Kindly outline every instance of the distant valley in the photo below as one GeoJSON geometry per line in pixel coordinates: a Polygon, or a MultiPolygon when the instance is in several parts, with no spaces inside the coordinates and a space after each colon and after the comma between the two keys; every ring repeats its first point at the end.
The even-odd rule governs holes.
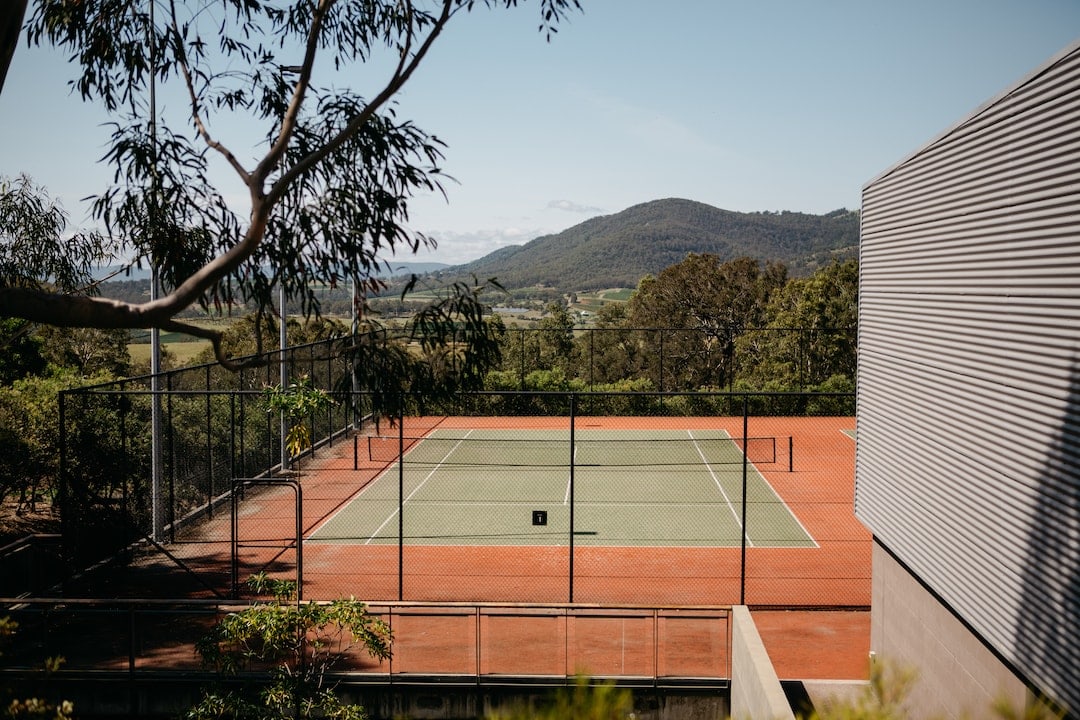
{"type": "MultiPolygon", "coordinates": [[[[556,234],[540,237],[522,245],[503,248],[470,263],[459,265],[391,260],[391,288],[385,295],[389,299],[400,295],[401,286],[392,280],[413,274],[429,276],[427,285],[494,278],[516,298],[549,299],[567,294],[617,288],[635,288],[644,276],[657,273],[684,260],[689,253],[710,253],[725,261],[744,256],[784,263],[792,277],[806,276],[836,260],[845,260],[858,256],[859,212],[843,209],[821,215],[784,211],[745,213],[722,210],[700,202],[681,199],[663,199],[637,205],[615,214],[593,218],[556,234]]],[[[149,294],[148,271],[144,269],[104,284],[101,292],[107,296],[131,301],[145,300],[149,294]]],[[[327,292],[325,310],[340,304],[348,310],[347,288],[327,292]]]]}

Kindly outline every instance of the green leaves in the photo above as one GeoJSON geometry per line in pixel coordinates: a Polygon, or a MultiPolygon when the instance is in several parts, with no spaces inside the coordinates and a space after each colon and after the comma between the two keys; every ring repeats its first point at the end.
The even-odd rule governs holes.
{"type": "Polygon", "coordinates": [[[296,457],[312,446],[310,430],[303,422],[317,413],[325,411],[333,405],[333,400],[325,391],[313,387],[309,376],[304,375],[286,387],[278,385],[264,389],[263,398],[269,412],[281,412],[290,424],[286,437],[286,446],[291,456],[296,457]]]}
{"type": "MultiPolygon", "coordinates": [[[[218,308],[253,302],[261,312],[270,308],[277,288],[307,316],[320,314],[317,288],[349,282],[362,290],[379,289],[383,256],[434,244],[408,226],[408,201],[417,193],[442,193],[442,142],[397,115],[392,103],[453,17],[478,5],[470,0],[423,3],[381,0],[363,2],[234,0],[193,3],[146,3],[133,0],[39,0],[27,23],[31,43],[51,43],[77,60],[80,74],[73,83],[84,99],[102,104],[113,117],[113,134],[104,160],[113,167],[113,186],[94,197],[94,213],[126,256],[159,269],[165,293],[151,302],[47,302],[32,293],[5,291],[2,277],[21,278],[19,272],[0,266],[0,297],[14,316],[65,326],[152,327],[180,331],[211,340],[218,360],[237,370],[222,348],[220,332],[177,321],[176,315],[195,303],[218,308]],[[211,159],[234,173],[245,191],[226,190],[211,173],[211,159]],[[149,100],[159,95],[184,101],[161,104],[149,100]]],[[[550,34],[578,0],[540,0],[541,28],[550,34]]],[[[475,355],[452,359],[467,380],[473,374],[475,355]]],[[[514,6],[517,0],[485,0],[485,7],[514,6]]]]}
{"type": "Polygon", "coordinates": [[[269,674],[268,682],[257,690],[211,689],[186,716],[196,720],[204,718],[267,718],[324,717],[353,719],[365,717],[361,707],[342,702],[325,682],[326,674],[351,653],[360,650],[381,661],[390,658],[391,633],[383,621],[368,614],[365,605],[353,598],[339,599],[331,603],[295,603],[295,583],[274,579],[262,573],[250,578],[248,584],[255,592],[272,594],[272,600],[255,602],[251,606],[223,617],[195,647],[205,665],[225,674],[232,674],[251,669],[265,669],[269,674]]]}
{"type": "Polygon", "coordinates": [[[634,707],[633,696],[630,690],[616,687],[613,683],[592,684],[587,677],[578,676],[571,687],[556,691],[550,702],[537,708],[529,707],[523,704],[516,706],[505,712],[495,712],[488,715],[488,720],[563,720],[572,718],[574,720],[624,720],[628,717],[634,717],[634,707]]]}
{"type": "Polygon", "coordinates": [[[481,296],[488,288],[502,289],[493,281],[478,283],[457,283],[437,291],[434,299],[415,314],[401,333],[391,336],[389,332],[368,334],[371,342],[361,342],[347,350],[358,389],[366,392],[376,416],[394,418],[409,409],[423,412],[428,405],[450,400],[460,393],[482,389],[487,372],[498,365],[501,356],[500,345],[502,326],[487,319],[481,296]]]}
{"type": "Polygon", "coordinates": [[[66,293],[79,291],[87,292],[92,280],[92,269],[111,257],[112,245],[97,233],[67,233],[68,216],[58,203],[50,198],[44,188],[36,187],[27,175],[12,179],[0,177],[0,286],[55,290],[66,293]]]}

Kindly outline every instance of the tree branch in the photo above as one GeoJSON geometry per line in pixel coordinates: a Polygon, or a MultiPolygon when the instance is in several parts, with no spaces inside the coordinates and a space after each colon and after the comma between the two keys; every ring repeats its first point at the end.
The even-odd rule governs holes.
{"type": "Polygon", "coordinates": [[[28,3],[27,0],[5,0],[0,11],[0,90],[2,90],[14,53],[18,45],[19,36],[28,3]]]}
{"type": "Polygon", "coordinates": [[[175,5],[174,0],[170,0],[170,26],[176,45],[178,57],[178,63],[188,94],[191,105],[192,120],[199,135],[204,141],[208,147],[218,152],[237,173],[246,185],[250,185],[251,175],[243,166],[233,152],[220,142],[212,137],[203,119],[201,107],[188,64],[186,53],[183,49],[183,39],[177,25],[175,5]]]}
{"type": "Polygon", "coordinates": [[[443,0],[442,10],[425,40],[410,59],[408,53],[412,36],[410,32],[397,67],[385,86],[342,130],[325,144],[302,159],[283,173],[273,185],[267,195],[268,200],[273,203],[279,199],[297,178],[340,147],[350,138],[356,135],[363,126],[396,94],[412,75],[454,13],[453,8],[453,0],[443,0]]]}
{"type": "Polygon", "coordinates": [[[206,328],[172,319],[160,325],[160,329],[172,332],[177,332],[210,341],[217,361],[228,370],[235,372],[246,368],[264,366],[267,361],[262,355],[261,348],[261,338],[257,332],[256,337],[260,341],[258,354],[239,360],[228,357],[223,350],[223,333],[217,330],[206,328]]]}
{"type": "Polygon", "coordinates": [[[154,303],[134,304],[106,298],[57,294],[32,288],[0,287],[0,307],[5,308],[5,313],[33,322],[62,327],[93,327],[101,329],[140,329],[155,328],[179,332],[210,341],[218,361],[232,371],[265,364],[265,358],[255,357],[240,361],[226,357],[222,347],[222,332],[173,319],[168,311],[153,307],[154,303]]]}
{"type": "MultiPolygon", "coordinates": [[[[334,3],[334,0],[320,0],[313,13],[311,26],[306,39],[304,55],[288,108],[283,116],[278,136],[266,155],[253,172],[255,183],[249,183],[249,188],[252,193],[256,192],[256,185],[260,194],[266,179],[280,161],[286,150],[297,125],[297,121],[309,86],[324,17],[334,3]]],[[[286,185],[276,194],[272,191],[269,195],[277,195],[271,200],[272,205],[283,193],[286,185]]],[[[282,183],[279,179],[274,188],[282,183]]]]}

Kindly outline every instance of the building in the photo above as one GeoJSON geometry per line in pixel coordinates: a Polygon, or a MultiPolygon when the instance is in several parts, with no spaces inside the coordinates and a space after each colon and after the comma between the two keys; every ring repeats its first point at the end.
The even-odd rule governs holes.
{"type": "Polygon", "coordinates": [[[920,676],[910,697],[913,716],[985,717],[994,701],[1005,697],[1016,706],[1041,693],[1080,714],[1080,41],[863,188],[862,214],[856,515],[874,534],[871,647],[875,661],[913,668],[920,676]]]}

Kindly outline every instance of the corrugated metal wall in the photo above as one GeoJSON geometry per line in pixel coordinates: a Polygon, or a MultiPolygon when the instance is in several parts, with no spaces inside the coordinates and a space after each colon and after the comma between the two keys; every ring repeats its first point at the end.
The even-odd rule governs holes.
{"type": "Polygon", "coordinates": [[[918,152],[866,185],[863,192],[861,252],[859,398],[856,513],[874,534],[1024,676],[1075,710],[1080,710],[1080,152],[1080,43],[918,152]]]}

